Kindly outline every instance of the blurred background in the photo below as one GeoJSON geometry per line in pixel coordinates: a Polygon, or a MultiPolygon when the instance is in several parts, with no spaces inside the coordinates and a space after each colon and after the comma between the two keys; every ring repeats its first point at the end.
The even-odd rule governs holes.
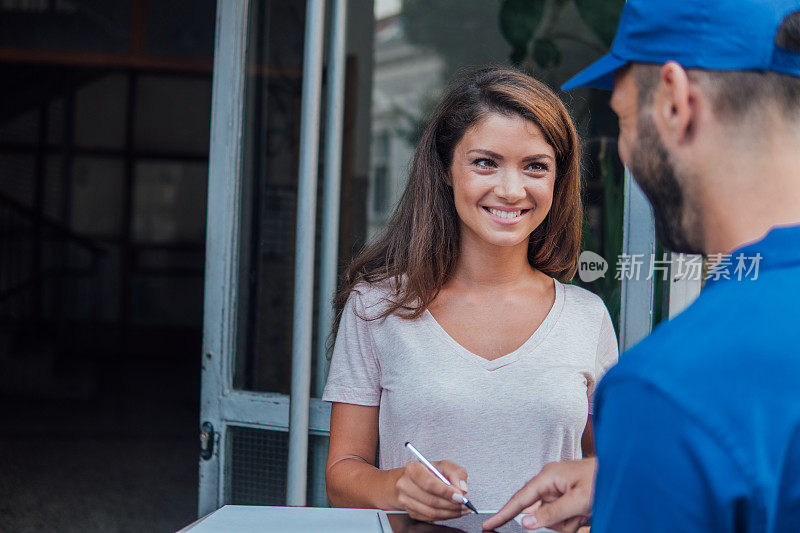
{"type": "MultiPolygon", "coordinates": [[[[288,439],[286,417],[291,372],[295,254],[296,216],[306,12],[305,0],[47,0],[0,0],[0,299],[0,529],[7,531],[173,531],[223,503],[286,504],[288,439]],[[209,195],[209,153],[226,140],[211,137],[211,119],[225,120],[225,106],[238,110],[235,184],[235,195],[209,195]],[[220,260],[232,269],[221,286],[229,304],[226,323],[206,301],[206,328],[212,323],[228,341],[214,357],[214,379],[206,379],[213,350],[203,345],[205,269],[220,260]],[[206,230],[212,206],[235,215],[236,231],[221,238],[206,230]],[[213,424],[211,460],[200,458],[198,442],[204,420],[213,424]],[[243,398],[258,405],[252,414],[234,416],[225,407],[243,398]],[[242,86],[215,82],[219,65],[240,75],[242,86]],[[242,60],[221,53],[223,47],[240,47],[242,60]],[[227,38],[238,30],[243,38],[232,45],[227,38]],[[197,465],[210,465],[200,481],[197,465]]],[[[490,64],[515,64],[556,89],[570,76],[608,50],[623,0],[349,0],[346,10],[340,204],[336,265],[339,271],[368,239],[382,230],[403,189],[415,141],[448,80],[462,68],[490,64]]],[[[585,140],[585,246],[614,262],[622,247],[623,171],[616,152],[616,121],[607,107],[609,94],[585,89],[562,95],[585,140]]],[[[327,447],[324,405],[318,400],[326,368],[314,356],[307,505],[326,505],[322,470],[327,447]]],[[[588,287],[604,297],[619,327],[620,283],[608,275],[588,287]]],[[[323,69],[323,96],[329,78],[331,11],[328,1],[323,69]]],[[[320,353],[328,325],[314,320],[313,353],[320,353]]],[[[316,287],[314,313],[331,298],[316,287]]],[[[319,201],[316,238],[319,246],[322,215],[319,201]]]]}

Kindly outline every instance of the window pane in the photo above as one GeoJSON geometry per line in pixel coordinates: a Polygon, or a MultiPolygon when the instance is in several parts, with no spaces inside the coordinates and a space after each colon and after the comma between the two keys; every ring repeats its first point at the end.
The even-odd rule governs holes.
{"type": "Polygon", "coordinates": [[[171,0],[166,2],[160,1],[147,3],[146,51],[150,54],[161,56],[200,58],[211,60],[213,51],[216,1],[212,0],[171,0]]]}
{"type": "Polygon", "coordinates": [[[133,234],[135,241],[151,243],[166,242],[192,242],[200,244],[204,243],[207,182],[207,164],[176,161],[144,161],[136,165],[134,201],[133,234]]]}
{"type": "Polygon", "coordinates": [[[29,207],[33,205],[36,164],[35,156],[3,151],[0,151],[0,194],[29,207]]]}
{"type": "MultiPolygon", "coordinates": [[[[234,369],[234,387],[251,390],[289,393],[291,374],[296,216],[305,3],[288,0],[252,1],[247,45],[242,173],[240,263],[237,353],[234,369]]],[[[372,23],[371,2],[353,2],[348,12],[349,38],[344,78],[345,82],[340,222],[339,227],[339,257],[345,260],[363,244],[366,228],[368,196],[370,107],[372,49],[370,35],[372,23]]],[[[324,151],[321,147],[316,222],[315,284],[319,283],[319,263],[324,175],[322,168],[324,151]]],[[[319,326],[314,323],[312,352],[316,354],[319,326]]],[[[324,85],[320,139],[325,137],[324,85]]],[[[314,286],[314,307],[320,302],[319,286],[314,286]]],[[[312,372],[316,372],[317,357],[313,356],[312,372]]],[[[323,334],[327,334],[328,326],[323,324],[323,334]]]]}
{"type": "MultiPolygon", "coordinates": [[[[288,458],[288,432],[276,431],[237,426],[228,426],[228,445],[225,478],[225,503],[236,505],[286,505],[286,466],[288,458]]],[[[309,435],[310,456],[308,468],[307,499],[308,506],[327,507],[327,498],[325,494],[324,467],[316,469],[312,458],[318,456],[327,457],[328,437],[309,435]]]]}
{"type": "Polygon", "coordinates": [[[137,150],[149,150],[161,152],[187,152],[191,154],[203,154],[207,152],[209,144],[210,105],[211,99],[211,76],[184,77],[163,75],[144,75],[137,78],[136,89],[137,112],[134,122],[134,145],[137,150]]]}
{"type": "Polygon", "coordinates": [[[12,113],[0,122],[0,142],[8,142],[30,146],[34,146],[38,143],[39,127],[39,111],[35,108],[16,113],[12,113]]]}
{"type": "Polygon", "coordinates": [[[124,163],[118,159],[95,157],[76,157],[74,161],[71,218],[72,229],[79,234],[96,234],[105,235],[116,234],[121,231],[124,170],[124,163]]]}
{"type": "Polygon", "coordinates": [[[111,2],[106,0],[52,0],[50,1],[5,1],[0,4],[0,46],[27,48],[56,49],[107,52],[127,52],[130,42],[131,0],[119,0],[111,2]]]}
{"type": "Polygon", "coordinates": [[[199,276],[194,278],[177,276],[133,275],[132,280],[131,302],[132,308],[132,323],[136,325],[163,326],[178,326],[193,327],[202,322],[203,296],[203,280],[199,276]]]}
{"type": "MultiPolygon", "coordinates": [[[[76,107],[75,116],[75,144],[83,148],[100,148],[123,149],[125,142],[125,133],[128,77],[121,74],[114,74],[103,77],[80,88],[76,91],[75,98],[76,107]]],[[[54,130],[53,134],[60,133],[54,130]]]]}
{"type": "Polygon", "coordinates": [[[239,331],[233,386],[250,390],[289,393],[290,382],[297,167],[298,163],[302,58],[304,26],[304,3],[287,0],[274,0],[262,2],[252,2],[248,37],[245,93],[242,214],[240,250],[239,331]],[[271,61],[271,49],[274,45],[285,51],[278,64],[271,61]]]}

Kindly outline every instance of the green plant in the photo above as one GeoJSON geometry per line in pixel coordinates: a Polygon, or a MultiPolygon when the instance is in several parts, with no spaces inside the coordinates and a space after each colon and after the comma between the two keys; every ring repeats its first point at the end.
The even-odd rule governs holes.
{"type": "Polygon", "coordinates": [[[512,47],[510,61],[530,72],[551,70],[559,66],[562,60],[562,52],[558,43],[568,40],[581,43],[604,53],[608,51],[615,33],[618,19],[625,0],[535,0],[501,0],[499,15],[499,26],[503,36],[512,47]],[[559,25],[564,9],[572,3],[574,4],[582,20],[592,32],[593,36],[587,36],[574,30],[565,32],[559,25]]]}

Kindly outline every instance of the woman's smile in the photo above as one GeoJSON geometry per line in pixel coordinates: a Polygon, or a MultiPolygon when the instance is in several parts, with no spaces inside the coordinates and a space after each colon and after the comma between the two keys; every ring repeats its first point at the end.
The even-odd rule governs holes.
{"type": "Polygon", "coordinates": [[[500,224],[511,225],[521,222],[523,218],[532,210],[529,208],[522,209],[518,208],[510,208],[494,206],[482,206],[492,220],[500,224]]]}

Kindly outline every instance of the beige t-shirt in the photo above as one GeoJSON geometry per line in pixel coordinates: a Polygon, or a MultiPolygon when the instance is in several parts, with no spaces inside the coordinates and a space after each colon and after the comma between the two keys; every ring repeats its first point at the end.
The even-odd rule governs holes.
{"type": "Polygon", "coordinates": [[[386,284],[360,284],[348,299],[340,323],[323,400],[379,407],[379,468],[386,469],[401,467],[415,459],[403,446],[408,440],[431,461],[450,459],[468,471],[468,497],[479,510],[497,510],[548,462],[582,458],[581,439],[590,409],[590,399],[600,377],[618,360],[617,342],[608,311],[600,298],[589,291],[554,280],[556,297],[552,309],[532,336],[514,351],[491,362],[471,352],[451,338],[428,311],[413,321],[394,315],[371,322],[358,317],[377,317],[390,294],[386,284]]]}

